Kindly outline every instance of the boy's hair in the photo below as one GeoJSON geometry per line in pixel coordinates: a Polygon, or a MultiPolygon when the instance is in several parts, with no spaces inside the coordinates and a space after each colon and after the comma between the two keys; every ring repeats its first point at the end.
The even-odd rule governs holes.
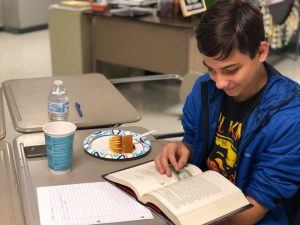
{"type": "Polygon", "coordinates": [[[265,41],[265,35],[262,15],[256,7],[245,2],[237,0],[218,0],[204,12],[200,20],[200,22],[196,31],[196,35],[199,51],[203,54],[209,57],[213,57],[218,56],[217,59],[222,60],[226,59],[231,53],[235,49],[239,50],[241,53],[249,55],[252,60],[255,57],[261,41],[265,41]]]}

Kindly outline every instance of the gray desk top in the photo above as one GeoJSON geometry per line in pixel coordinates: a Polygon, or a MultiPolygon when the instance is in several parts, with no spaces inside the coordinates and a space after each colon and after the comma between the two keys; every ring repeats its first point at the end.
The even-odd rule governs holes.
{"type": "MultiPolygon", "coordinates": [[[[14,140],[14,155],[16,162],[16,168],[23,206],[26,224],[35,225],[39,224],[38,208],[36,192],[36,187],[41,186],[59,185],[66,184],[103,181],[101,175],[118,170],[154,159],[161,147],[161,141],[155,140],[150,134],[148,137],[152,145],[151,151],[145,156],[134,160],[118,161],[104,160],[95,158],[84,152],[82,145],[83,139],[90,134],[97,130],[80,130],[75,133],[72,171],[67,174],[58,176],[50,174],[47,165],[47,158],[43,158],[29,159],[25,158],[23,151],[23,146],[28,146],[33,145],[44,144],[44,138],[43,133],[39,133],[25,134],[18,137],[14,140]]],[[[117,224],[128,224],[158,225],[167,224],[161,218],[154,214],[154,219],[148,220],[134,221],[119,223],[117,224]]],[[[147,132],[144,128],[134,127],[128,128],[122,127],[122,129],[129,130],[133,130],[139,133],[147,132]]]]}
{"type": "Polygon", "coordinates": [[[0,140],[4,138],[6,133],[5,128],[4,112],[3,102],[2,89],[0,86],[0,140]]]}
{"type": "Polygon", "coordinates": [[[63,80],[70,99],[69,121],[74,122],[78,128],[106,127],[118,124],[128,123],[137,121],[141,119],[140,115],[134,108],[108,80],[102,74],[87,74],[83,75],[63,76],[40,78],[18,79],[4,81],[2,85],[3,89],[14,126],[16,130],[22,133],[27,133],[38,132],[42,130],[42,125],[48,122],[47,102],[47,98],[50,91],[54,80],[59,79],[63,80]],[[83,118],[79,116],[75,107],[75,102],[80,103],[83,114],[83,118]]]}
{"type": "Polygon", "coordinates": [[[0,141],[0,212],[1,224],[10,225],[23,225],[25,224],[21,206],[19,193],[17,187],[17,183],[16,185],[17,180],[14,166],[12,156],[12,150],[9,144],[3,141],[0,141]]]}

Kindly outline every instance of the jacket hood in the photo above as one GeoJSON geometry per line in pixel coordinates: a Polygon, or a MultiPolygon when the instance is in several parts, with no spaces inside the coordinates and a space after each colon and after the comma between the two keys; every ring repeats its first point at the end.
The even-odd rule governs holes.
{"type": "Polygon", "coordinates": [[[269,76],[267,85],[262,95],[257,108],[255,111],[255,115],[256,119],[260,120],[266,116],[267,113],[270,116],[275,113],[279,110],[283,110],[288,108],[299,107],[300,105],[300,100],[299,96],[300,92],[299,84],[292,80],[284,76],[271,66],[265,62],[266,69],[269,76]]]}

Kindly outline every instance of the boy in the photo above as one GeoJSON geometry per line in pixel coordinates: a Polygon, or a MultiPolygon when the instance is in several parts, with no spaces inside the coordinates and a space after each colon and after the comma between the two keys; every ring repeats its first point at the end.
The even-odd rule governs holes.
{"type": "Polygon", "coordinates": [[[203,63],[208,69],[208,73],[198,79],[195,84],[184,105],[182,122],[185,133],[182,142],[168,143],[161,151],[155,160],[157,170],[162,174],[171,175],[168,165],[170,162],[176,170],[181,169],[188,161],[205,170],[209,169],[218,171],[242,190],[253,207],[228,219],[224,224],[281,224],[289,224],[281,200],[290,197],[295,193],[300,182],[300,88],[297,83],[283,76],[265,61],[268,55],[269,45],[265,40],[262,16],[258,9],[247,3],[236,0],[219,0],[206,11],[201,18],[196,33],[199,51],[204,55],[203,63]]]}

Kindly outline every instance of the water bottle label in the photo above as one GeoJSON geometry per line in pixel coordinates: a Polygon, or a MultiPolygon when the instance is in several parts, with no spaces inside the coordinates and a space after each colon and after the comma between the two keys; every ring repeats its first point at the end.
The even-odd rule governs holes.
{"type": "Polygon", "coordinates": [[[63,113],[68,111],[69,109],[69,102],[63,103],[55,103],[49,102],[48,105],[48,111],[51,113],[63,113]]]}

